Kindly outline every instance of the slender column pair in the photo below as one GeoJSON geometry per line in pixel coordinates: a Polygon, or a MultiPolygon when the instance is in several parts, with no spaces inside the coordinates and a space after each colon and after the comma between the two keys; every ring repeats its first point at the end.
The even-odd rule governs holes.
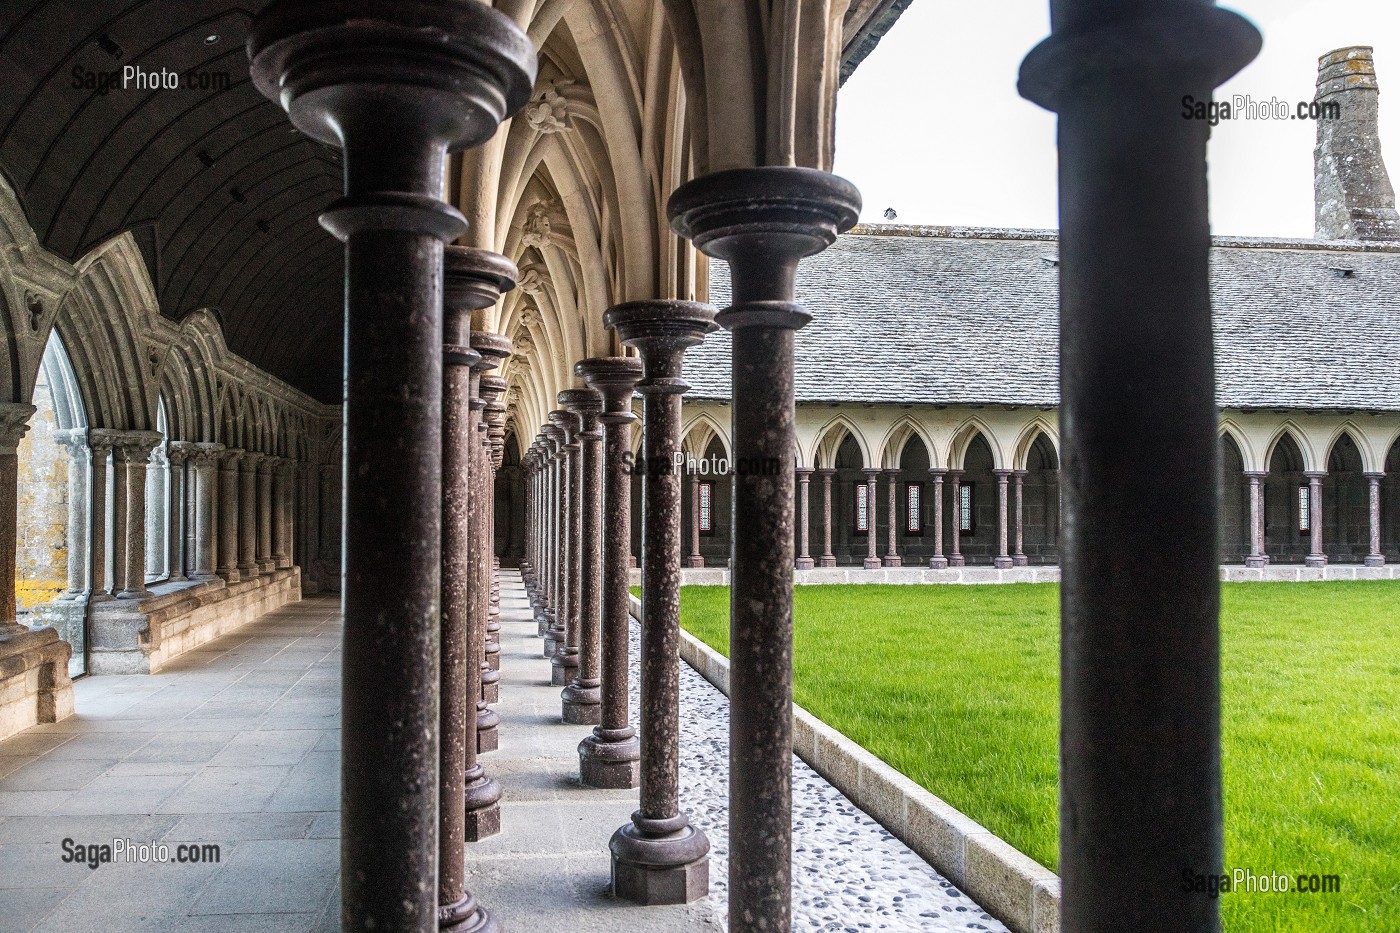
{"type": "Polygon", "coordinates": [[[455,923],[466,900],[464,845],[500,832],[500,786],[478,763],[478,699],[481,694],[481,616],[473,610],[472,586],[477,560],[473,510],[478,509],[474,472],[477,442],[473,421],[473,368],[482,357],[471,345],[470,312],[494,304],[501,292],[513,286],[517,271],[505,257],[483,250],[448,245],[444,252],[444,277],[442,485],[440,724],[438,897],[440,918],[455,923]]]}
{"type": "Polygon", "coordinates": [[[734,302],[715,319],[733,333],[732,374],[734,457],[736,464],[762,465],[764,469],[735,472],[732,510],[745,518],[733,530],[731,604],[730,929],[786,930],[790,927],[792,723],[792,588],[794,568],[794,506],[792,460],[796,449],[793,362],[794,332],[811,318],[793,299],[799,260],[823,250],[857,220],[860,195],[851,183],[815,169],[767,167],[718,172],[691,181],[674,191],[667,206],[673,229],[709,256],[729,261],[734,302]]]}
{"type": "Polygon", "coordinates": [[[1305,560],[1305,566],[1321,568],[1326,566],[1328,559],[1323,549],[1322,533],[1323,529],[1322,496],[1322,483],[1327,474],[1323,471],[1308,471],[1303,474],[1308,481],[1308,507],[1310,551],[1305,560]]]}
{"type": "Polygon", "coordinates": [[[217,560],[217,573],[228,583],[238,583],[242,577],[238,568],[239,498],[239,466],[245,454],[241,449],[229,448],[220,453],[218,460],[219,474],[218,486],[219,504],[217,560]]]}
{"type": "Polygon", "coordinates": [[[1368,472],[1364,474],[1368,481],[1369,550],[1364,560],[1364,566],[1375,567],[1385,566],[1385,558],[1381,550],[1381,485],[1385,474],[1381,472],[1368,472]]]}
{"type": "MultiPolygon", "coordinates": [[[[611,840],[613,894],[643,904],[686,903],[708,894],[708,838],[690,823],[679,807],[679,662],[681,479],[674,462],[681,443],[681,396],[688,387],[682,376],[683,353],[715,329],[713,308],[693,302],[656,300],[618,304],[607,311],[603,321],[627,345],[640,349],[645,377],[636,387],[644,398],[642,463],[644,508],[642,535],[641,758],[640,807],[611,840]]],[[[791,574],[791,527],[789,523],[787,570],[791,574]]],[[[781,462],[784,476],[793,450],[790,446],[781,462]]]]}
{"type": "Polygon", "coordinates": [[[81,428],[55,432],[55,438],[65,449],[68,459],[68,530],[67,587],[59,598],[65,600],[75,600],[88,593],[91,587],[89,564],[90,531],[88,526],[89,476],[90,450],[86,431],[81,428]]]}
{"type": "Polygon", "coordinates": [[[471,631],[481,631],[473,646],[475,662],[480,668],[481,689],[477,699],[477,747],[479,753],[494,751],[499,747],[499,715],[488,706],[498,701],[500,674],[486,658],[487,633],[492,620],[490,594],[492,567],[491,544],[492,473],[487,413],[505,388],[504,382],[488,372],[497,368],[510,354],[511,341],[503,336],[476,331],[470,336],[471,346],[481,357],[472,366],[472,394],[470,403],[472,415],[472,507],[471,511],[472,555],[470,586],[471,631]]]}
{"type": "Polygon", "coordinates": [[[1245,561],[1246,566],[1252,568],[1262,568],[1268,566],[1270,560],[1266,553],[1264,502],[1264,484],[1268,474],[1264,471],[1249,471],[1245,473],[1248,483],[1250,526],[1249,530],[1251,550],[1245,561]]]}
{"type": "Polygon", "coordinates": [[[257,452],[246,452],[239,460],[239,558],[237,566],[241,577],[246,579],[260,574],[257,559],[257,472],[259,463],[267,456],[257,452]]]}
{"type": "Polygon", "coordinates": [[[999,569],[1007,569],[1013,566],[1013,562],[1008,550],[1008,504],[1009,480],[1012,471],[1005,469],[997,469],[992,471],[996,478],[998,494],[998,523],[997,532],[998,550],[993,562],[993,566],[999,569]]]}
{"type": "MultiPolygon", "coordinates": [[[[603,409],[603,398],[596,389],[589,387],[567,390],[559,395],[579,421],[577,469],[572,486],[577,496],[573,527],[578,545],[574,559],[579,569],[574,631],[577,663],[573,677],[562,693],[562,718],[567,724],[598,725],[602,722],[600,656],[601,595],[603,550],[602,533],[602,433],[599,419],[603,409]]],[[[584,375],[577,364],[575,372],[584,375]]]]}
{"type": "Polygon", "coordinates": [[[832,548],[833,538],[832,530],[833,508],[833,482],[835,471],[831,469],[817,470],[823,481],[823,551],[819,559],[819,567],[836,567],[836,559],[832,548]]]}
{"type": "Polygon", "coordinates": [[[885,473],[887,484],[887,510],[888,516],[887,539],[887,552],[884,558],[884,565],[888,567],[902,567],[902,559],[898,552],[897,545],[897,537],[902,524],[898,508],[898,490],[900,471],[896,469],[886,469],[885,473]]]}
{"type": "Polygon", "coordinates": [[[546,633],[545,654],[551,658],[551,682],[558,686],[563,682],[563,675],[552,673],[562,666],[562,656],[566,651],[568,615],[568,564],[571,543],[568,536],[570,479],[568,469],[568,446],[574,441],[568,427],[574,423],[574,417],[560,409],[549,414],[550,424],[545,428],[552,447],[551,504],[550,510],[551,542],[551,603],[548,629],[546,633]],[[554,658],[561,658],[558,666],[554,662],[554,658]]]}
{"type": "MultiPolygon", "coordinates": [[[[573,678],[579,663],[578,653],[579,595],[581,578],[580,541],[582,524],[581,493],[581,446],[578,436],[581,426],[580,418],[566,407],[550,412],[550,420],[562,436],[560,459],[559,551],[558,582],[559,602],[555,634],[556,646],[551,659],[551,683],[556,686],[567,685],[573,678]]],[[[567,390],[558,395],[560,405],[567,405],[567,390]]]]}
{"type": "Polygon", "coordinates": [[[879,569],[883,564],[878,555],[878,540],[877,479],[880,473],[878,469],[868,468],[863,471],[866,476],[866,523],[867,555],[863,563],[864,569],[879,569]]]}
{"type": "Polygon", "coordinates": [[[701,515],[700,500],[700,478],[698,473],[690,472],[689,479],[690,514],[689,518],[690,544],[689,553],[686,559],[686,567],[701,568],[705,567],[705,561],[700,549],[700,519],[701,515]]]}
{"type": "Polygon", "coordinates": [[[216,510],[217,471],[219,456],[224,449],[223,444],[199,443],[192,446],[188,459],[191,469],[195,502],[195,547],[193,568],[190,578],[196,581],[209,581],[217,578],[215,572],[218,516],[216,510]]]}
{"type": "Polygon", "coordinates": [[[1258,53],[1261,36],[1247,21],[1204,0],[1123,4],[1089,0],[1053,0],[1052,35],[1027,55],[1020,72],[1020,94],[1058,114],[1063,484],[1060,823],[1061,924],[1064,930],[1200,933],[1219,930],[1218,901],[1182,883],[1182,876],[1213,877],[1222,872],[1217,513],[1218,430],[1209,285],[1209,226],[1206,179],[1208,123],[1180,117],[1183,96],[1203,100],[1258,53]]]}
{"type": "Polygon", "coordinates": [[[168,441],[166,452],[168,471],[167,513],[169,517],[167,540],[167,561],[168,573],[167,582],[181,582],[187,580],[186,569],[193,573],[193,567],[186,562],[186,481],[187,465],[194,446],[191,441],[168,441]]]}
{"type": "Polygon", "coordinates": [[[804,570],[813,568],[814,562],[810,554],[809,518],[810,514],[810,480],[813,470],[799,467],[796,471],[799,491],[798,504],[799,540],[799,550],[795,565],[796,570],[804,570]]]}
{"type": "Polygon", "coordinates": [[[963,471],[950,469],[946,473],[948,480],[950,511],[950,552],[947,558],[947,567],[963,567],[967,563],[961,552],[962,508],[960,479],[963,471]]]}
{"type": "Polygon", "coordinates": [[[927,565],[932,569],[946,569],[949,565],[949,560],[944,554],[944,510],[943,493],[944,477],[947,471],[941,468],[930,468],[932,486],[933,522],[934,535],[933,544],[933,553],[927,565]]]}
{"type": "Polygon", "coordinates": [[[344,648],[342,772],[342,924],[346,929],[484,931],[496,925],[470,894],[443,909],[437,892],[438,826],[443,244],[463,232],[466,219],[443,201],[448,150],[478,146],[529,99],[537,65],[531,41],[510,19],[484,4],[431,0],[369,6],[359,0],[274,0],[252,21],[247,42],[255,85],[264,95],[283,104],[297,128],[345,152],[345,195],[322,215],[322,224],[345,243],[346,281],[344,648]]]}
{"type": "Polygon", "coordinates": [[[146,553],[146,475],[151,453],[163,439],[159,432],[131,431],[112,433],[114,478],[113,491],[113,595],[119,599],[145,599],[152,595],[145,587],[146,553]]]}
{"type": "Polygon", "coordinates": [[[281,469],[282,458],[269,455],[259,460],[256,466],[257,494],[256,505],[256,561],[259,574],[267,574],[276,568],[276,562],[273,555],[272,536],[274,522],[273,497],[273,475],[281,469]]]}
{"type": "Polygon", "coordinates": [[[602,397],[603,409],[601,416],[605,446],[599,471],[601,475],[601,588],[598,595],[601,624],[601,721],[579,747],[581,780],[585,785],[600,788],[631,788],[639,785],[640,743],[629,721],[629,587],[632,473],[629,468],[632,424],[636,419],[631,407],[632,394],[643,374],[641,361],[631,356],[583,360],[574,369],[602,397]]]}
{"type": "Polygon", "coordinates": [[[1014,485],[1014,512],[1015,550],[1012,556],[1012,566],[1027,566],[1029,562],[1027,556],[1024,552],[1024,480],[1027,470],[1014,470],[1012,474],[1014,485]]]}

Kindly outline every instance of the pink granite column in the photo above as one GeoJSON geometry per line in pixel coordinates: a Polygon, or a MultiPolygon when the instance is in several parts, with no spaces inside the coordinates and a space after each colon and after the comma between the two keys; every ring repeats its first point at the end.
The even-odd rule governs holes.
{"type": "Polygon", "coordinates": [[[1015,548],[1012,558],[1012,565],[1019,567],[1028,565],[1028,558],[1023,549],[1024,545],[1024,522],[1023,491],[1024,481],[1027,471],[1023,470],[1017,470],[1012,473],[1014,480],[1014,514],[1015,548]]]}
{"type": "Polygon", "coordinates": [[[1304,561],[1307,567],[1325,567],[1328,561],[1323,549],[1322,532],[1323,526],[1322,503],[1322,480],[1326,475],[1325,471],[1309,471],[1304,474],[1308,481],[1310,544],[1310,552],[1304,561]]]}
{"type": "Polygon", "coordinates": [[[1381,483],[1384,477],[1383,472],[1366,472],[1365,476],[1369,482],[1369,521],[1370,539],[1369,552],[1364,561],[1365,566],[1372,567],[1384,566],[1385,559],[1381,551],[1381,483]]]}
{"type": "Polygon", "coordinates": [[[900,473],[899,469],[887,469],[885,473],[888,487],[887,495],[888,517],[888,544],[884,562],[887,567],[902,567],[902,559],[897,550],[897,539],[899,531],[903,524],[903,516],[899,513],[898,502],[898,489],[900,473]]]}
{"type": "Polygon", "coordinates": [[[880,569],[882,564],[878,554],[877,530],[878,526],[877,515],[877,478],[880,471],[872,468],[864,470],[867,480],[867,507],[866,511],[867,525],[867,540],[868,550],[863,565],[865,569],[880,569]]]}
{"type": "Polygon", "coordinates": [[[948,557],[947,563],[948,567],[965,567],[966,561],[960,551],[961,517],[960,484],[961,470],[950,470],[947,472],[951,506],[951,552],[948,557]]]}
{"type": "Polygon", "coordinates": [[[697,472],[692,471],[689,476],[690,498],[690,552],[686,561],[686,567],[701,568],[705,567],[705,561],[700,551],[700,478],[697,472]]]}
{"type": "Polygon", "coordinates": [[[992,470],[996,478],[998,490],[998,551],[993,563],[994,567],[1001,569],[1012,567],[1012,561],[1008,551],[1008,511],[1008,487],[1010,471],[1004,469],[992,470]]]}
{"type": "Polygon", "coordinates": [[[946,471],[940,468],[931,468],[932,489],[934,540],[933,544],[934,552],[929,561],[928,566],[932,569],[943,569],[949,566],[949,560],[944,556],[943,547],[943,481],[946,471]]]}
{"type": "Polygon", "coordinates": [[[834,474],[834,469],[823,469],[818,471],[822,478],[823,484],[823,552],[819,559],[819,567],[836,567],[836,560],[832,548],[832,486],[834,474]]]}
{"type": "Polygon", "coordinates": [[[1268,472],[1250,471],[1245,474],[1248,480],[1249,490],[1250,524],[1249,528],[1251,552],[1246,558],[1245,565],[1251,568],[1261,568],[1269,565],[1269,559],[1265,553],[1265,524],[1263,508],[1263,496],[1264,482],[1268,472]]]}
{"type": "Polygon", "coordinates": [[[799,488],[798,518],[800,531],[799,552],[795,564],[796,569],[801,570],[811,569],[815,564],[810,555],[809,528],[810,520],[810,503],[809,494],[810,478],[813,471],[809,468],[797,468],[796,472],[799,488]]]}

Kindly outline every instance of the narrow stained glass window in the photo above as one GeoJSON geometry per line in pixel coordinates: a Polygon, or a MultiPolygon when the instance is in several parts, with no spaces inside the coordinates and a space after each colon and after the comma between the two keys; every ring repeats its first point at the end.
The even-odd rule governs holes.
{"type": "Polygon", "coordinates": [[[959,486],[959,532],[970,533],[975,532],[974,517],[974,509],[975,495],[973,483],[964,483],[959,486]]]}
{"type": "Polygon", "coordinates": [[[704,533],[710,533],[714,532],[713,519],[713,484],[709,482],[703,482],[698,485],[699,501],[699,532],[704,533]]]}
{"type": "Polygon", "coordinates": [[[906,531],[910,533],[919,533],[922,529],[922,484],[916,483],[907,483],[906,504],[907,508],[906,531]]]}
{"type": "Polygon", "coordinates": [[[1298,529],[1300,533],[1308,533],[1311,529],[1310,500],[1309,486],[1304,484],[1299,486],[1298,493],[1298,529]]]}
{"type": "Polygon", "coordinates": [[[869,490],[866,484],[858,482],[855,486],[855,530],[859,533],[868,533],[869,527],[869,517],[868,513],[869,503],[869,490]]]}

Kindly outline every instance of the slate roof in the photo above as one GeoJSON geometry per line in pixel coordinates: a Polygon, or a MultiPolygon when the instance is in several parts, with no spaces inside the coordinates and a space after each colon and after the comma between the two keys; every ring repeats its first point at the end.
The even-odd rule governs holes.
{"type": "MultiPolygon", "coordinates": [[[[814,315],[813,322],[797,333],[796,395],[799,402],[916,403],[948,405],[1058,405],[1057,240],[1054,231],[884,226],[858,228],[825,252],[802,263],[797,296],[814,315]]],[[[1217,341],[1218,399],[1220,407],[1400,411],[1400,243],[1327,242],[1216,237],[1212,251],[1212,291],[1217,341]]],[[[694,399],[728,399],[730,334],[720,330],[686,355],[686,376],[694,399]]],[[[716,260],[711,267],[711,302],[723,308],[730,292],[727,265],[716,260]]]]}

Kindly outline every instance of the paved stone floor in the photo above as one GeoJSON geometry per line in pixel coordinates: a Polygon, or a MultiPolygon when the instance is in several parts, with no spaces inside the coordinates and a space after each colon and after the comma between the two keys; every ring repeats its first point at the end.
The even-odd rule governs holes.
{"type": "MultiPolygon", "coordinates": [[[[0,741],[0,931],[317,931],[337,929],[340,623],[335,599],[298,602],[184,657],[157,676],[84,678],[75,685],[77,716],[0,741]],[[221,847],[218,864],[63,863],[65,837],[85,846],[119,839],[160,844],[213,843],[221,847]]],[[[517,575],[508,573],[503,586],[501,746],[482,761],[504,787],[501,834],[468,848],[469,884],[512,933],[555,930],[654,933],[723,929],[727,844],[727,699],[682,663],[682,803],[712,840],[711,897],[689,907],[639,908],[609,899],[607,840],[636,807],[636,791],[597,791],[578,784],[576,746],[588,729],[559,723],[559,688],[552,686],[517,575]]],[[[921,931],[1004,929],[803,764],[795,761],[794,929],[921,931]]]]}

